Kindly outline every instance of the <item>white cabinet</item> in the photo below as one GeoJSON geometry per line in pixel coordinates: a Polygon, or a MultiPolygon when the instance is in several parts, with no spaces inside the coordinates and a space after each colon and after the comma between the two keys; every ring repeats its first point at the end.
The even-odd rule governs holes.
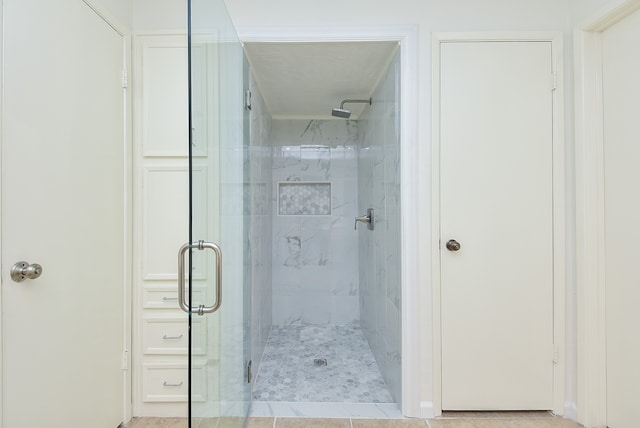
{"type": "MultiPolygon", "coordinates": [[[[176,416],[183,417],[187,415],[188,343],[188,316],[177,307],[177,256],[180,246],[188,241],[188,96],[187,41],[185,35],[136,35],[134,45],[134,171],[135,183],[133,196],[135,225],[134,301],[133,320],[134,325],[133,388],[134,416],[176,416]]],[[[193,398],[198,401],[207,400],[208,392],[202,379],[206,379],[207,363],[208,329],[206,319],[194,317],[193,333],[195,348],[193,398]]],[[[207,275],[207,263],[195,255],[193,264],[194,300],[203,302],[207,295],[200,284],[207,275]]],[[[206,188],[207,166],[196,166],[195,180],[202,180],[206,188]]],[[[198,214],[193,221],[202,222],[205,214],[198,214]]],[[[207,158],[203,151],[199,158],[207,158]]]]}

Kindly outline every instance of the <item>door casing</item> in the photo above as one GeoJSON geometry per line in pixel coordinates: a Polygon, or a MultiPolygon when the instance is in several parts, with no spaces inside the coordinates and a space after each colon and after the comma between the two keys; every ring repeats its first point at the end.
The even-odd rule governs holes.
{"type": "Polygon", "coordinates": [[[420,316],[420,301],[426,297],[420,287],[429,276],[423,270],[428,268],[418,262],[429,258],[428,247],[424,245],[428,229],[420,226],[420,212],[424,212],[420,189],[425,189],[429,180],[425,168],[420,168],[420,160],[429,158],[418,140],[418,73],[419,54],[417,26],[317,27],[258,26],[254,27],[237,27],[239,38],[244,42],[283,42],[398,41],[401,58],[401,166],[401,234],[402,354],[402,399],[401,408],[403,415],[410,417],[432,417],[431,403],[420,401],[423,394],[422,386],[430,382],[425,370],[420,369],[424,364],[420,354],[425,348],[425,333],[420,326],[429,325],[420,316]]]}
{"type": "Polygon", "coordinates": [[[557,346],[557,362],[554,366],[553,378],[553,412],[559,415],[564,414],[565,378],[565,320],[566,316],[565,301],[565,242],[566,238],[565,213],[565,167],[563,65],[562,33],[552,32],[528,32],[506,33],[480,32],[478,33],[434,33],[432,41],[432,133],[431,176],[432,190],[431,213],[432,217],[431,234],[432,273],[433,333],[433,416],[440,416],[442,412],[442,361],[441,356],[442,346],[441,323],[440,235],[440,128],[439,96],[440,80],[440,45],[446,42],[503,41],[545,41],[552,43],[553,69],[556,77],[553,106],[553,235],[554,327],[554,342],[557,346]]]}
{"type": "Polygon", "coordinates": [[[576,260],[577,308],[577,421],[588,427],[606,426],[606,326],[604,242],[605,225],[604,218],[604,140],[602,84],[602,32],[640,8],[640,0],[613,0],[589,19],[574,29],[575,155],[576,183],[576,260]]]}

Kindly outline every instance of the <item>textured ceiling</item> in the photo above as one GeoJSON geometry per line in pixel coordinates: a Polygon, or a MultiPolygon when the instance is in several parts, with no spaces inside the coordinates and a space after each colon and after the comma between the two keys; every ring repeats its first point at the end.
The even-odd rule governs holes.
{"type": "MultiPolygon", "coordinates": [[[[273,118],[312,118],[316,119],[331,118],[331,109],[339,106],[343,99],[368,99],[386,70],[399,43],[395,42],[262,42],[245,42],[244,47],[258,85],[273,118]]],[[[346,104],[345,108],[352,111],[351,118],[355,119],[366,105],[360,104],[346,104]]]]}

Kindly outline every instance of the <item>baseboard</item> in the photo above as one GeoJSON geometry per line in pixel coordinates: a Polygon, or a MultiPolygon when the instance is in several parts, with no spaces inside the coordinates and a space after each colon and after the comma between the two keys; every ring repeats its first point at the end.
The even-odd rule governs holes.
{"type": "MultiPolygon", "coordinates": [[[[420,402],[420,418],[425,419],[434,419],[434,408],[432,402],[420,402]]],[[[564,413],[563,417],[577,422],[577,408],[576,403],[570,402],[566,402],[564,408],[564,413]]]]}
{"type": "Polygon", "coordinates": [[[423,419],[433,419],[434,417],[434,409],[433,402],[420,402],[420,418],[423,419]]]}
{"type": "Polygon", "coordinates": [[[577,413],[577,407],[576,403],[572,402],[565,402],[564,409],[564,413],[563,417],[575,421],[577,421],[578,416],[577,413]]]}

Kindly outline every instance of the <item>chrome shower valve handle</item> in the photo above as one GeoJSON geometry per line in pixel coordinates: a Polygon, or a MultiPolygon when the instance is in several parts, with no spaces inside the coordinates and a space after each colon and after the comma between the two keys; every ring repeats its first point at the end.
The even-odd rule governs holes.
{"type": "Polygon", "coordinates": [[[354,228],[354,230],[357,230],[357,223],[360,222],[366,223],[370,223],[370,218],[367,216],[362,216],[360,217],[355,217],[354,228]]]}
{"type": "Polygon", "coordinates": [[[373,208],[368,208],[367,211],[367,215],[359,217],[355,217],[354,228],[354,230],[357,230],[357,223],[359,222],[366,223],[368,227],[369,230],[374,230],[374,212],[373,208]]]}

